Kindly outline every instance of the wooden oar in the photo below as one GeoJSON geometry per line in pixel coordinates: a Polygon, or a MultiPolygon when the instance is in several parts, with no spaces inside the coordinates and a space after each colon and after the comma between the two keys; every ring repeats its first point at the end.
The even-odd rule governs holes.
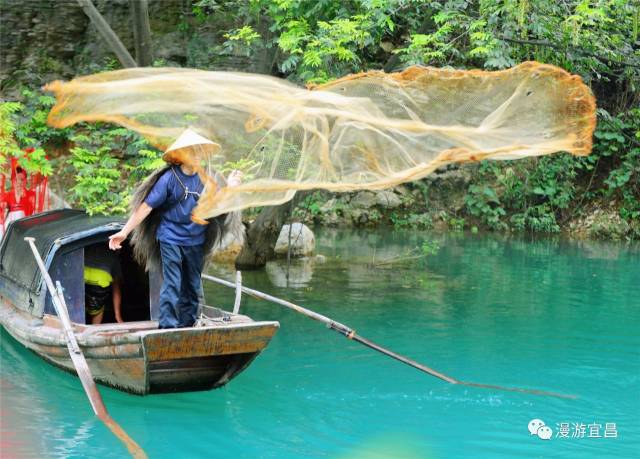
{"type": "MultiPolygon", "coordinates": [[[[417,369],[437,378],[452,384],[498,390],[509,391],[571,399],[578,398],[574,395],[569,395],[534,389],[516,388],[462,381],[444,374],[411,359],[396,353],[377,344],[357,334],[349,327],[323,315],[290,302],[253,289],[242,286],[241,290],[255,298],[272,302],[281,305],[327,325],[327,327],[332,329],[350,339],[417,369]]],[[[213,282],[233,288],[237,285],[230,282],[210,275],[203,274],[202,278],[213,282]]]]}
{"type": "Polygon", "coordinates": [[[29,244],[44,279],[58,317],[62,323],[65,337],[70,356],[92,408],[97,417],[113,432],[116,437],[122,441],[134,458],[147,458],[146,454],[142,449],[122,428],[108,413],[91,373],[90,369],[75,336],[68,312],[61,285],[58,281],[55,289],[53,282],[35,245],[35,238],[25,236],[24,240],[29,244]]]}

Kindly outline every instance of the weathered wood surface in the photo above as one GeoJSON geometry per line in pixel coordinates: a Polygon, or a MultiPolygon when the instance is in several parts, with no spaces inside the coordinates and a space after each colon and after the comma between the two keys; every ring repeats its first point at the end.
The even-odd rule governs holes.
{"type": "Polygon", "coordinates": [[[232,325],[216,328],[214,333],[209,327],[173,330],[162,330],[145,332],[143,339],[146,357],[149,361],[160,360],[165,360],[214,355],[222,355],[252,353],[261,351],[268,343],[278,327],[273,323],[262,324],[255,323],[253,324],[232,325]]]}
{"type": "MultiPolygon", "coordinates": [[[[214,326],[197,328],[170,330],[157,330],[157,322],[151,321],[117,324],[85,325],[73,324],[78,343],[84,354],[92,374],[99,383],[128,392],[143,395],[153,392],[151,377],[152,371],[176,373],[173,382],[184,387],[163,387],[162,391],[175,391],[212,388],[222,386],[245,368],[267,345],[280,326],[277,322],[255,322],[245,316],[231,316],[231,320],[214,326]],[[216,378],[203,382],[202,378],[216,378]],[[155,361],[161,367],[152,367],[155,361]]],[[[33,317],[11,305],[0,293],[0,322],[11,336],[23,345],[54,365],[73,373],[75,369],[68,353],[60,320],[56,316],[46,315],[41,319],[33,317]]]]}

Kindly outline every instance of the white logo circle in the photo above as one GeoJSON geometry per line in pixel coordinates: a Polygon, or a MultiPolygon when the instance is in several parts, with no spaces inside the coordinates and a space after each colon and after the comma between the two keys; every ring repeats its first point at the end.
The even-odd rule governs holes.
{"type": "Polygon", "coordinates": [[[545,425],[544,421],[540,419],[532,419],[528,425],[528,429],[531,435],[537,435],[540,439],[545,440],[549,440],[552,438],[553,432],[550,427],[545,425]]]}

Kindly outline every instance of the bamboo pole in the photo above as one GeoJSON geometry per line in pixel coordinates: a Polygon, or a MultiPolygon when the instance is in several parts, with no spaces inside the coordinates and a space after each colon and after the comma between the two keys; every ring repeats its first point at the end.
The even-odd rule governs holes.
{"type": "Polygon", "coordinates": [[[142,449],[122,428],[108,413],[106,407],[94,381],[88,364],[74,334],[73,329],[68,313],[61,285],[57,281],[57,289],[54,284],[35,245],[35,238],[31,237],[23,238],[30,246],[51,297],[54,308],[63,326],[65,338],[71,359],[92,408],[97,417],[113,432],[116,437],[122,441],[134,458],[139,459],[147,457],[142,449]]]}
{"type": "MultiPolygon", "coordinates": [[[[444,374],[411,359],[396,353],[377,344],[359,335],[349,327],[328,317],[290,302],[253,289],[242,286],[241,288],[243,292],[255,298],[272,302],[283,306],[317,321],[324,323],[327,327],[336,331],[349,339],[357,342],[419,370],[451,384],[462,385],[481,388],[509,391],[562,398],[573,399],[578,398],[574,395],[569,395],[534,389],[519,388],[462,381],[444,374]]],[[[228,281],[209,275],[203,274],[202,278],[228,287],[235,288],[234,284],[228,281]]]]}

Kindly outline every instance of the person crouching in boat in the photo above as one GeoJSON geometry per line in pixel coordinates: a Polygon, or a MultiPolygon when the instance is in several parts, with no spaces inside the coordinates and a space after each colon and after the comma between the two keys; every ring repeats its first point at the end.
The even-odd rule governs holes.
{"type": "Polygon", "coordinates": [[[102,323],[105,309],[109,303],[112,303],[117,323],[123,323],[121,308],[121,283],[122,275],[119,258],[104,245],[95,244],[85,248],[84,255],[85,309],[88,321],[94,325],[102,323]]]}
{"type": "MultiPolygon", "coordinates": [[[[204,155],[217,151],[221,146],[187,128],[166,151],[162,158],[169,164],[149,177],[135,191],[132,201],[132,213],[122,230],[110,237],[109,246],[112,250],[117,250],[132,231],[133,257],[148,270],[154,268],[162,272],[163,280],[159,302],[159,328],[164,329],[193,326],[196,320],[201,292],[201,276],[206,256],[227,231],[240,234],[242,226],[239,212],[233,212],[207,220],[205,226],[192,221],[191,214],[197,203],[204,186],[198,171],[202,170],[200,165],[204,155]]],[[[233,170],[226,183],[224,177],[217,177],[217,181],[227,186],[240,185],[242,173],[233,170]]]]}

